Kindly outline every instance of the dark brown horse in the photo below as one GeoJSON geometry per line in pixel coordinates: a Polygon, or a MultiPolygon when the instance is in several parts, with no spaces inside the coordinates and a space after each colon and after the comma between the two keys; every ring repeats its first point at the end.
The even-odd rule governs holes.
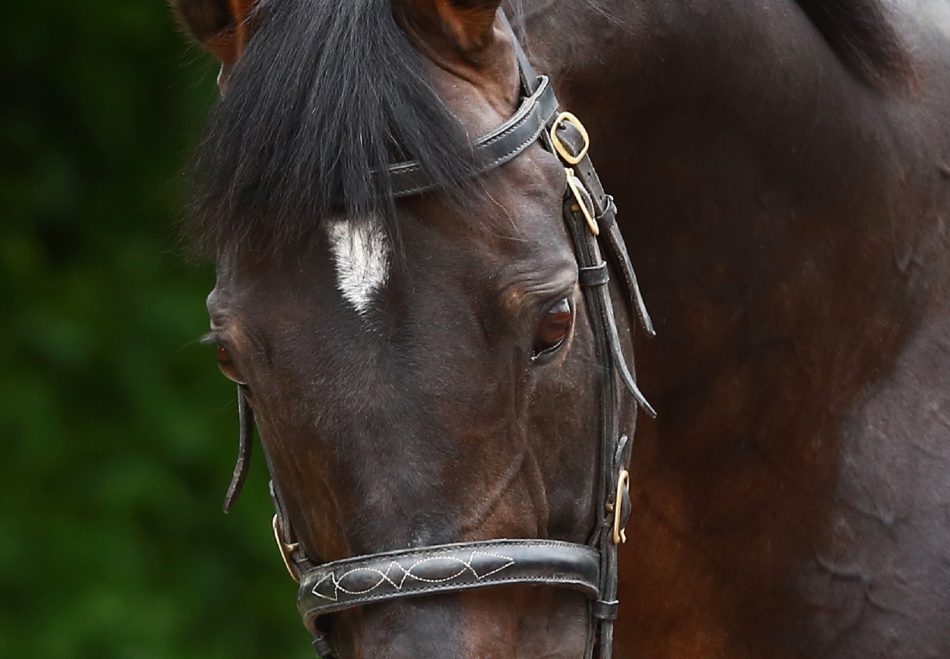
{"type": "MultiPolygon", "coordinates": [[[[947,657],[950,652],[950,7],[943,0],[527,0],[509,11],[537,69],[552,76],[562,105],[582,118],[591,132],[593,158],[616,203],[660,336],[637,344],[643,388],[659,410],[659,421],[642,424],[634,452],[632,541],[623,550],[616,655],[624,657],[947,657]]],[[[223,371],[242,384],[256,415],[290,522],[305,554],[323,560],[446,542],[509,537],[586,541],[592,520],[599,379],[571,246],[561,213],[565,170],[540,144],[496,171],[471,181],[460,144],[505,122],[519,101],[513,44],[489,0],[178,0],[184,23],[223,62],[223,100],[215,110],[197,169],[196,233],[218,256],[218,284],[208,301],[223,371]],[[425,164],[442,191],[395,202],[372,174],[395,157],[413,157],[425,164]]],[[[586,603],[576,593],[521,586],[409,599],[343,612],[332,621],[338,652],[346,657],[582,657],[588,628],[586,603]]]]}

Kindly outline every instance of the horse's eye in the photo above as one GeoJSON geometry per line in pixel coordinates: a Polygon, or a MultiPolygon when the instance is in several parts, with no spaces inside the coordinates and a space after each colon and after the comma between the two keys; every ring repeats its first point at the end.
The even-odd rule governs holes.
{"type": "Polygon", "coordinates": [[[216,354],[219,368],[224,376],[235,383],[242,385],[246,384],[227,347],[220,344],[217,347],[216,354]]]}
{"type": "Polygon", "coordinates": [[[564,343],[570,332],[574,317],[574,311],[569,298],[564,298],[549,308],[540,321],[535,334],[533,352],[533,359],[553,353],[564,343]]]}

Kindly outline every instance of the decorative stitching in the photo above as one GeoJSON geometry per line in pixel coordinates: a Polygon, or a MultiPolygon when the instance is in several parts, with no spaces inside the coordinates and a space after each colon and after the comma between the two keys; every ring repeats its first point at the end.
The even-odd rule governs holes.
{"type": "MultiPolygon", "coordinates": [[[[480,546],[489,549],[496,549],[506,547],[557,547],[572,550],[582,548],[587,550],[592,554],[596,554],[595,550],[587,546],[567,542],[552,540],[539,540],[492,540],[454,545],[445,545],[426,548],[410,551],[393,551],[375,555],[371,558],[382,560],[389,558],[396,560],[453,552],[462,552],[474,550],[481,551],[480,546]]],[[[338,569],[347,565],[366,562],[366,558],[355,558],[346,559],[322,565],[323,571],[329,569],[338,569]]]]}
{"type": "Polygon", "coordinates": [[[378,589],[384,584],[388,584],[397,591],[402,591],[407,579],[434,584],[444,584],[455,580],[470,572],[478,582],[515,565],[516,561],[510,557],[485,551],[473,550],[467,561],[447,553],[439,554],[418,559],[407,568],[395,560],[391,560],[385,571],[369,567],[355,567],[337,577],[336,572],[331,570],[320,576],[310,590],[313,595],[322,599],[335,602],[339,600],[340,593],[356,596],[363,595],[378,589]],[[444,560],[458,563],[460,567],[459,571],[443,578],[433,579],[414,574],[413,570],[427,563],[444,560]],[[373,586],[360,590],[350,590],[342,584],[347,578],[360,573],[378,574],[379,579],[373,586]],[[476,556],[488,556],[499,560],[504,563],[483,574],[473,566],[476,556]],[[333,594],[329,595],[319,592],[320,587],[329,580],[333,587],[333,594]],[[390,577],[395,568],[403,574],[395,580],[390,577]]]}
{"type": "Polygon", "coordinates": [[[535,128],[526,140],[512,150],[489,163],[480,171],[487,171],[502,164],[505,164],[518,155],[539,138],[541,133],[544,129],[546,121],[543,123],[539,121],[539,125],[535,128]]]}
{"type": "MultiPolygon", "coordinates": [[[[509,122],[510,126],[502,126],[496,134],[490,134],[477,141],[475,147],[487,147],[513,132],[522,126],[529,123],[532,115],[542,110],[542,101],[549,89],[548,81],[545,77],[537,92],[527,99],[530,103],[530,110],[523,113],[523,116],[519,117],[520,111],[515,114],[509,122]]],[[[529,104],[527,102],[522,107],[522,109],[529,104]]],[[[552,110],[548,116],[554,113],[552,110]]]]}

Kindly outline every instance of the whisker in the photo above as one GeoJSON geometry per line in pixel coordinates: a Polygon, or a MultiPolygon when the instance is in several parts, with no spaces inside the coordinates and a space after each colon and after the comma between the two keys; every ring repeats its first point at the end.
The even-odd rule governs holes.
{"type": "Polygon", "coordinates": [[[213,331],[209,331],[198,338],[198,343],[202,345],[211,345],[213,346],[221,344],[221,340],[217,333],[213,331]]]}

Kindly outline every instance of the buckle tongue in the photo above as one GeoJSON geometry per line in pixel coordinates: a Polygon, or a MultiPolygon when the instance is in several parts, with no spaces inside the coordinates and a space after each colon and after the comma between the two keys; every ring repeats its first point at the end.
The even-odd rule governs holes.
{"type": "Polygon", "coordinates": [[[594,216],[593,200],[580,178],[579,179],[572,168],[566,168],[567,183],[587,223],[592,235],[599,236],[600,232],[599,224],[594,216]]]}
{"type": "Polygon", "coordinates": [[[292,560],[292,555],[299,547],[299,543],[293,543],[289,544],[285,542],[284,537],[282,524],[279,515],[275,514],[273,518],[273,524],[274,536],[283,561],[289,575],[295,582],[299,583],[300,579],[300,573],[297,567],[292,560]]]}
{"type": "Polygon", "coordinates": [[[576,165],[582,161],[586,156],[590,147],[590,139],[589,134],[579,118],[569,112],[562,112],[557,116],[552,124],[550,131],[550,137],[555,149],[563,161],[571,165],[576,165]],[[580,135],[584,141],[584,145],[579,152],[575,154],[568,144],[563,141],[558,133],[558,129],[565,124],[572,126],[580,135]]]}
{"type": "MultiPolygon", "coordinates": [[[[615,501],[613,509],[614,515],[614,521],[612,537],[613,543],[617,545],[626,543],[625,523],[623,506],[625,501],[629,502],[629,483],[630,479],[628,470],[622,469],[619,474],[615,501]]],[[[627,514],[629,517],[629,510],[627,514]]]]}

